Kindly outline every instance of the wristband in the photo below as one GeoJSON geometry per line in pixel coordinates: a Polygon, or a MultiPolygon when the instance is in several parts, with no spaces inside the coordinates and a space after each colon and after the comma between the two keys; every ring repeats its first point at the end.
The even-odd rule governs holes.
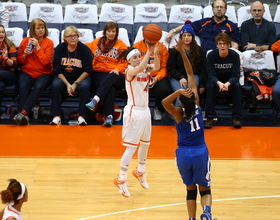
{"type": "Polygon", "coordinates": [[[7,57],[3,60],[7,61],[9,58],[7,57]]]}
{"type": "Polygon", "coordinates": [[[74,83],[78,85],[80,83],[76,81],[74,83]]]}

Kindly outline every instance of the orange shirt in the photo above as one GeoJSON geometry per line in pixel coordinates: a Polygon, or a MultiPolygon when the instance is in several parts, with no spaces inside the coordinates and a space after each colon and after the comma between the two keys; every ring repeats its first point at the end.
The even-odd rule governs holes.
{"type": "Polygon", "coordinates": [[[271,49],[275,54],[276,52],[278,56],[280,53],[280,40],[277,41],[271,45],[271,49]]]}
{"type": "MultiPolygon", "coordinates": [[[[168,76],[166,67],[169,54],[167,49],[165,45],[163,44],[160,49],[158,57],[159,57],[160,63],[160,69],[156,71],[149,71],[151,75],[151,76],[155,77],[159,80],[161,80],[163,78],[168,76]]],[[[137,42],[132,46],[138,49],[140,51],[142,59],[144,57],[148,49],[144,41],[145,40],[142,40],[137,42]]],[[[149,63],[152,63],[154,60],[154,53],[152,53],[149,60],[149,63]]],[[[161,43],[159,42],[158,42],[157,45],[161,43]]]]}
{"type": "Polygon", "coordinates": [[[97,38],[91,42],[86,44],[92,52],[93,56],[94,57],[92,61],[93,71],[100,72],[109,72],[113,70],[115,70],[123,74],[128,65],[126,62],[122,62],[117,60],[118,57],[122,50],[127,49],[127,47],[124,42],[119,39],[117,41],[113,48],[107,53],[102,53],[98,47],[97,46],[98,42],[100,38],[97,38]]]}
{"type": "Polygon", "coordinates": [[[48,38],[45,38],[41,41],[39,50],[34,49],[32,54],[28,55],[26,59],[23,59],[24,50],[25,50],[28,45],[30,37],[25,37],[22,41],[19,47],[18,52],[17,60],[19,65],[21,66],[21,70],[26,73],[30,75],[32,78],[36,78],[41,75],[48,74],[52,74],[53,72],[53,68],[52,61],[54,50],[54,46],[53,41],[48,38]]]}

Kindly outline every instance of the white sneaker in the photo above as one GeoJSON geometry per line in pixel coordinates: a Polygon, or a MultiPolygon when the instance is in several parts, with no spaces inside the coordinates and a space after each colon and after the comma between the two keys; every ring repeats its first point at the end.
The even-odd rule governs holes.
{"type": "Polygon", "coordinates": [[[83,126],[87,125],[87,123],[83,117],[81,116],[79,116],[78,119],[78,125],[83,126]]]}
{"type": "Polygon", "coordinates": [[[159,111],[161,110],[159,110],[155,107],[154,106],[153,115],[153,119],[157,121],[162,120],[162,113],[159,111]]]}
{"type": "Polygon", "coordinates": [[[149,186],[146,179],[146,174],[144,171],[143,173],[138,171],[139,170],[134,170],[132,173],[134,177],[138,179],[139,182],[142,187],[142,188],[147,189],[149,188],[149,186]]]}
{"type": "Polygon", "coordinates": [[[127,185],[127,181],[125,180],[123,181],[118,178],[120,177],[118,177],[113,180],[114,184],[118,187],[120,194],[127,198],[130,197],[130,193],[129,193],[127,185]]]}
{"type": "Polygon", "coordinates": [[[61,118],[57,116],[55,116],[52,121],[51,123],[50,121],[50,125],[57,125],[61,124],[61,118]]]}

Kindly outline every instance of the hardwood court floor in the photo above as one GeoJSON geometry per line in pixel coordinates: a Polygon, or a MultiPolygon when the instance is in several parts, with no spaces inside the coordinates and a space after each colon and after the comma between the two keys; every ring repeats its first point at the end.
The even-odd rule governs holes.
{"type": "MultiPolygon", "coordinates": [[[[6,179],[15,178],[27,185],[29,192],[29,201],[25,203],[22,209],[24,220],[32,220],[39,219],[43,220],[58,219],[66,220],[107,219],[147,220],[170,219],[188,219],[185,202],[186,192],[175,165],[174,154],[176,147],[176,135],[174,126],[153,126],[153,131],[147,166],[147,170],[150,189],[146,190],[142,189],[136,179],[132,176],[131,172],[137,165],[137,160],[133,159],[129,171],[129,188],[131,195],[130,199],[121,196],[112,181],[119,171],[120,158],[124,150],[120,143],[121,139],[121,126],[106,128],[97,125],[81,127],[77,126],[59,126],[37,125],[24,126],[8,125],[0,125],[1,148],[0,159],[0,190],[5,189],[8,183],[6,179]]],[[[216,127],[205,131],[207,144],[209,148],[212,161],[212,174],[213,216],[221,220],[246,220],[279,219],[280,190],[279,186],[280,176],[280,152],[279,141],[280,127],[244,127],[238,130],[231,127],[216,127]]],[[[201,209],[198,205],[198,218],[201,209]]]]}

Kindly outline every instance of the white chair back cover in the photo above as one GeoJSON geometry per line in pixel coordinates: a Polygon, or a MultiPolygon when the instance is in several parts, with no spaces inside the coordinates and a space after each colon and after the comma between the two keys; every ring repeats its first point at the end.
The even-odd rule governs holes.
{"type": "Polygon", "coordinates": [[[46,22],[47,23],[53,23],[62,24],[63,22],[63,13],[62,6],[58,4],[50,4],[38,3],[34,3],[30,5],[30,13],[28,22],[32,22],[31,21],[36,18],[40,18],[46,22]]]}
{"type": "Polygon", "coordinates": [[[88,4],[70,4],[72,5],[67,5],[65,8],[64,23],[72,23],[91,24],[98,24],[98,18],[97,7],[96,5],[88,4]]]}
{"type": "Polygon", "coordinates": [[[93,41],[94,40],[93,31],[90,29],[86,29],[78,28],[78,30],[80,34],[79,40],[83,43],[88,43],[93,41]]]}
{"type": "MultiPolygon", "coordinates": [[[[251,18],[252,18],[251,12],[250,11],[250,7],[252,6],[244,6],[240,7],[237,11],[238,25],[238,27],[241,27],[241,24],[245,21],[251,18]]],[[[266,20],[271,21],[272,21],[271,13],[270,12],[269,7],[268,5],[264,3],[265,12],[263,16],[266,20]]]]}
{"type": "Polygon", "coordinates": [[[144,22],[148,23],[153,22],[167,22],[167,17],[166,8],[164,4],[160,3],[142,3],[135,6],[135,16],[134,23],[140,23],[144,22]]]}
{"type": "MultiPolygon", "coordinates": [[[[132,46],[131,45],[129,39],[127,30],[124,28],[119,28],[119,32],[118,39],[122,40],[126,45],[128,47],[132,46]]],[[[98,38],[103,36],[103,31],[99,31],[95,33],[95,38],[98,38]]]]}
{"type": "Polygon", "coordinates": [[[133,24],[133,7],[128,5],[112,3],[104,3],[101,8],[100,16],[99,18],[99,22],[106,22],[113,21],[117,23],[129,24],[133,24]]]}
{"type": "MultiPolygon", "coordinates": [[[[133,43],[134,44],[139,41],[143,40],[143,33],[142,35],[143,26],[140,26],[137,33],[133,43]]],[[[169,48],[169,44],[166,40],[166,35],[169,33],[165,31],[162,31],[162,36],[160,40],[159,41],[159,42],[163,42],[164,45],[168,48],[169,48]]]]}
{"type": "Polygon", "coordinates": [[[280,23],[280,5],[278,5],[275,13],[274,20],[272,21],[279,23],[280,23]]]}
{"type": "MultiPolygon", "coordinates": [[[[234,23],[237,24],[237,18],[235,8],[236,7],[232,5],[228,5],[227,7],[226,14],[227,17],[229,18],[227,19],[234,23]]],[[[208,17],[212,17],[213,15],[212,7],[213,6],[209,5],[207,6],[203,9],[204,15],[203,17],[205,18],[208,17]]]]}
{"type": "Polygon", "coordinates": [[[24,3],[14,2],[6,2],[1,4],[6,8],[9,13],[9,18],[11,22],[19,21],[23,21],[27,22],[27,9],[25,4],[24,3]]]}
{"type": "Polygon", "coordinates": [[[202,18],[202,14],[203,10],[201,6],[189,5],[174,5],[171,7],[169,19],[168,23],[175,23],[182,24],[187,20],[189,20],[193,22],[202,18]]]}
{"type": "Polygon", "coordinates": [[[48,28],[48,34],[49,32],[48,38],[52,40],[54,44],[54,49],[60,42],[60,31],[58,29],[54,28],[48,28]]]}
{"type": "Polygon", "coordinates": [[[23,35],[24,31],[22,28],[15,27],[13,28],[5,28],[7,36],[15,45],[18,48],[20,44],[23,39],[23,35]]]}
{"type": "Polygon", "coordinates": [[[257,52],[254,50],[247,50],[242,53],[244,57],[243,66],[244,71],[250,71],[259,70],[267,68],[268,69],[272,69],[276,70],[274,58],[273,53],[272,51],[268,50],[261,52],[257,52]]]}

